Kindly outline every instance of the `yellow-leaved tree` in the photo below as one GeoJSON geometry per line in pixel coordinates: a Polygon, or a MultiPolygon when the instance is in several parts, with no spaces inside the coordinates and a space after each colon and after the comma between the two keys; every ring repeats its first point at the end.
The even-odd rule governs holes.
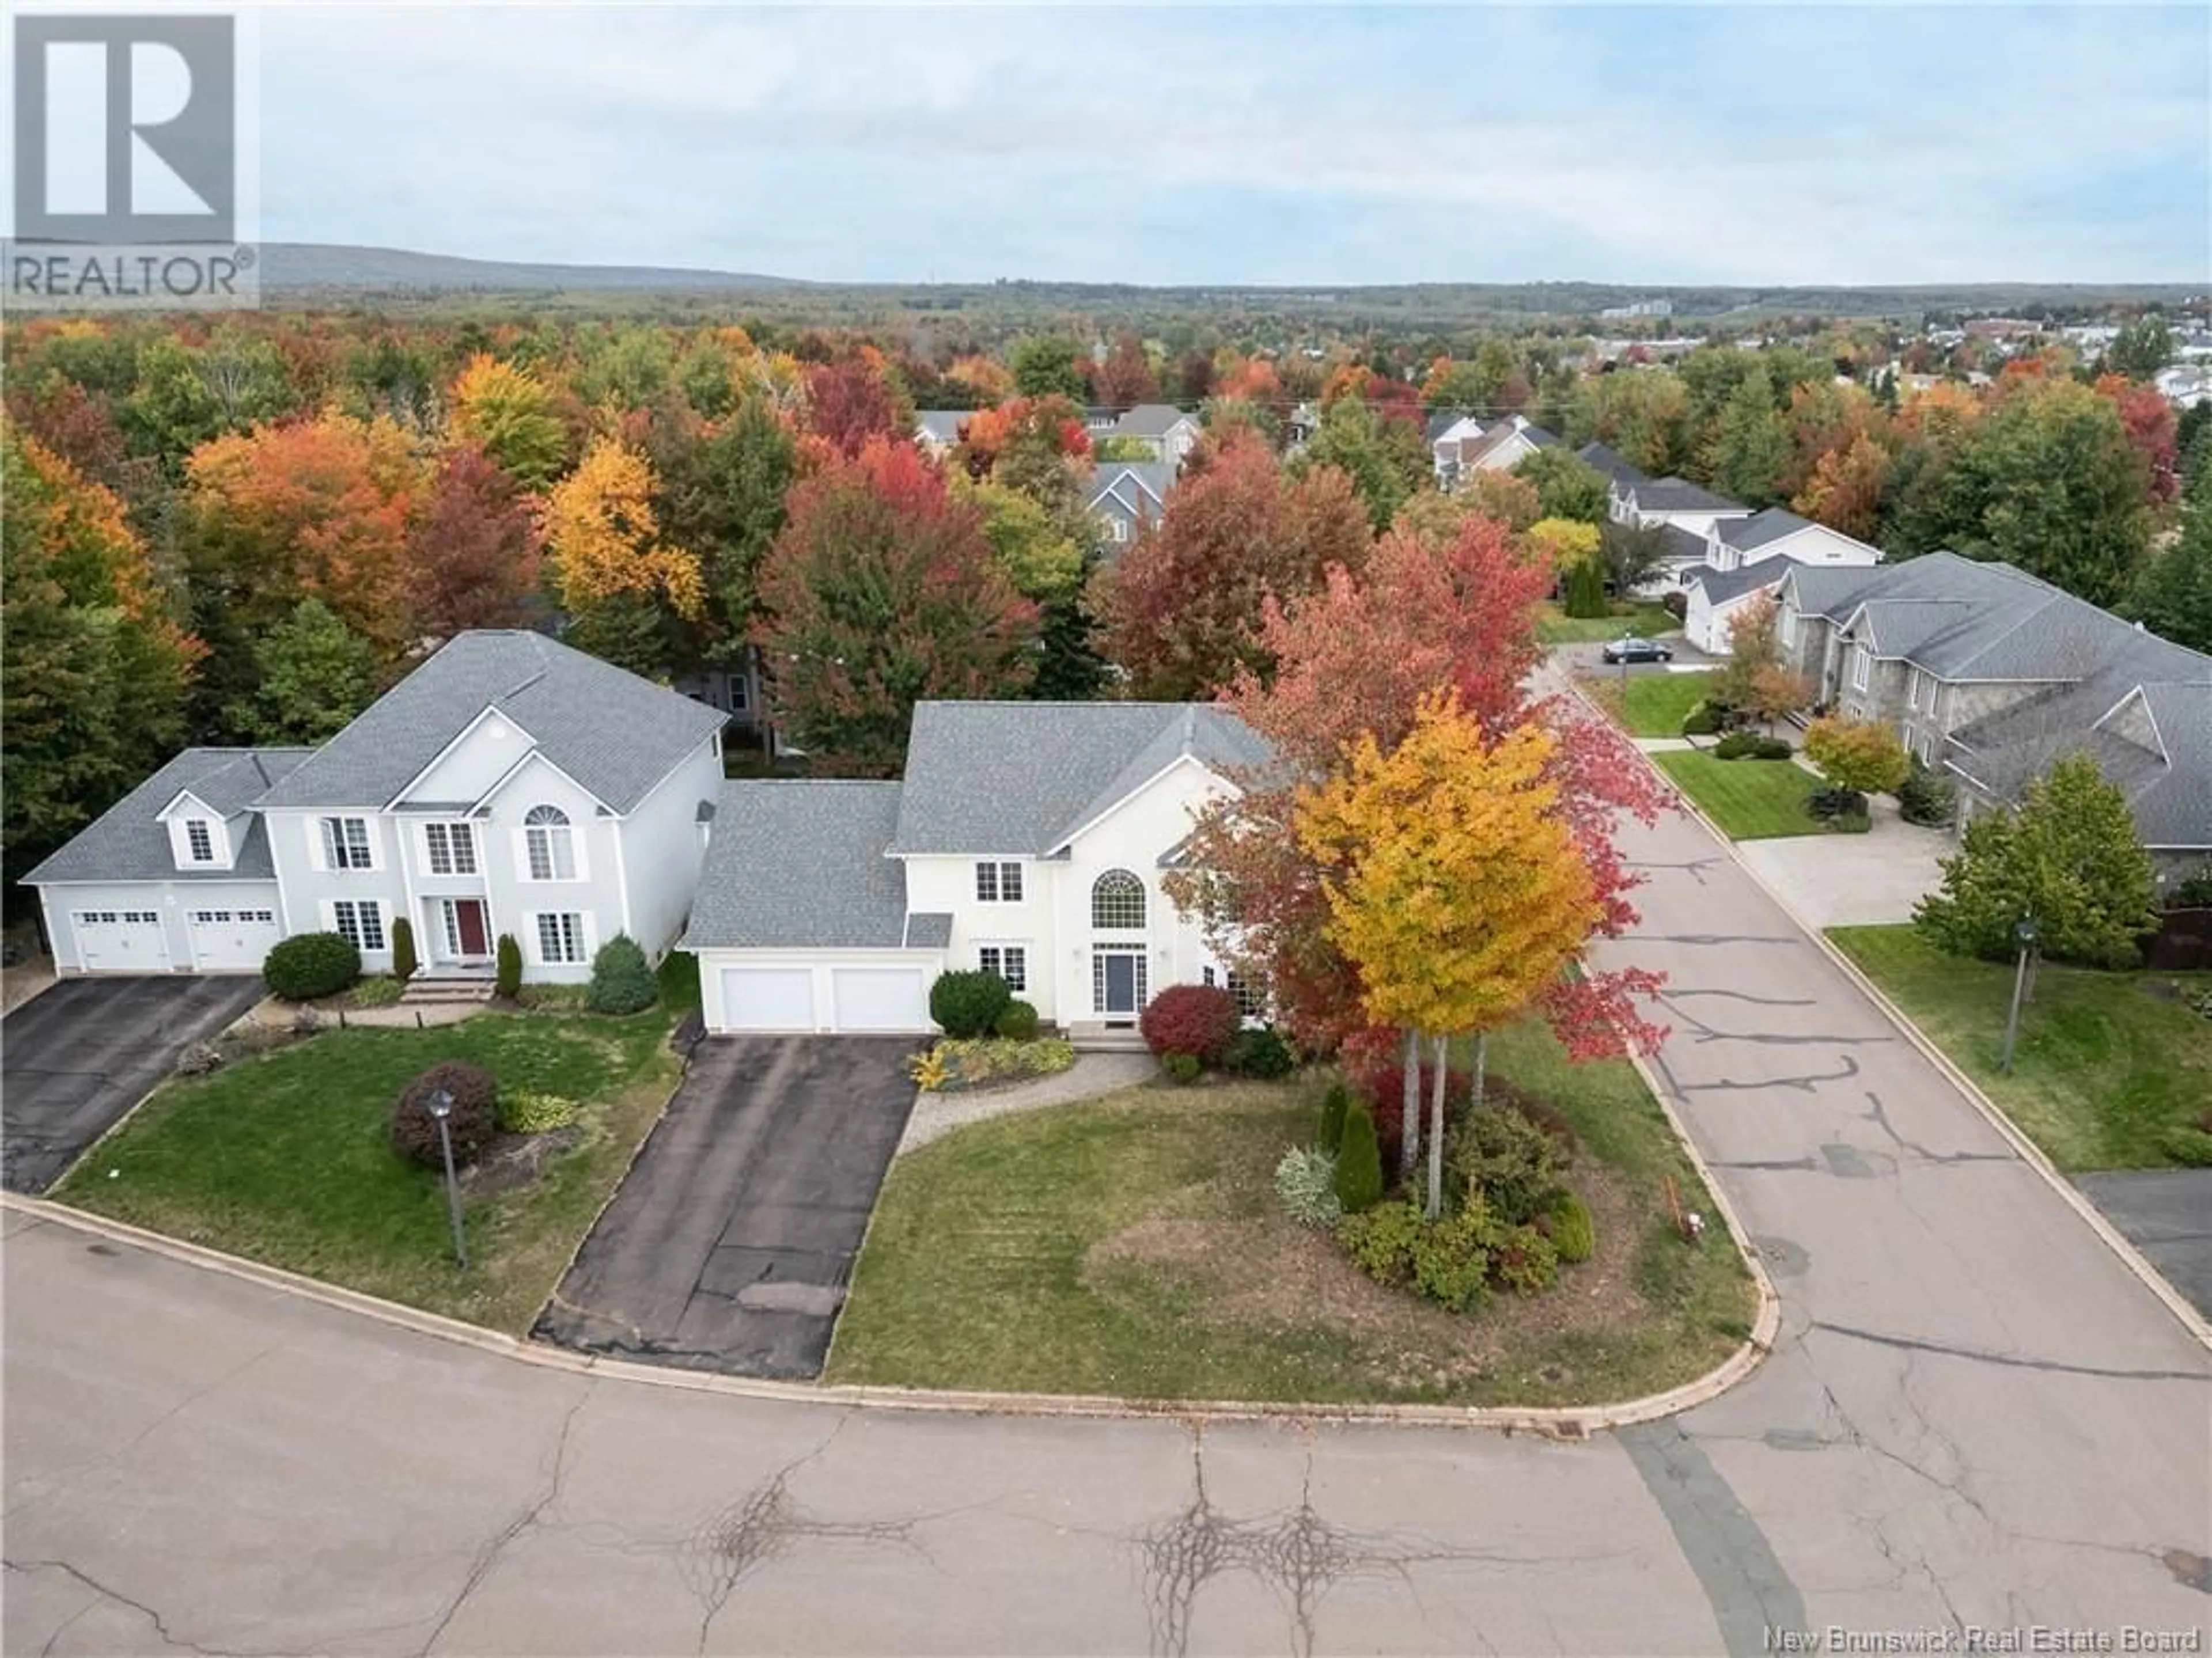
{"type": "Polygon", "coordinates": [[[615,439],[597,439],[573,473],[555,487],[547,501],[545,533],[555,593],[575,624],[579,644],[595,653],[649,677],[667,671],[659,622],[660,604],[687,622],[700,617],[705,596],[700,562],[695,554],[662,541],[653,503],[655,477],[646,457],[615,439]]]}
{"type": "Polygon", "coordinates": [[[568,438],[550,390],[529,370],[479,353],[465,367],[453,386],[452,425],[454,435],[477,444],[526,489],[542,490],[558,475],[568,455],[568,438]]]}
{"type": "MultiPolygon", "coordinates": [[[[1467,1033],[1480,1038],[1523,1012],[1575,960],[1603,915],[1595,879],[1571,834],[1552,764],[1557,740],[1540,726],[1523,726],[1492,740],[1448,693],[1424,697],[1413,732],[1387,754],[1368,736],[1353,749],[1346,773],[1301,799],[1296,825],[1300,845],[1322,865],[1330,937],[1358,972],[1365,1011],[1373,1021],[1437,1041],[1467,1033]]],[[[1428,1215],[1440,1213],[1445,1066],[1437,1066],[1428,1144],[1428,1215]]]]}

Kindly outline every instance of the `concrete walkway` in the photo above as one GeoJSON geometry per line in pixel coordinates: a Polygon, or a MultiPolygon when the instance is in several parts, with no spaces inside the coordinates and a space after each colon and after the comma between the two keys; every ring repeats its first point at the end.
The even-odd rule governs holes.
{"type": "Polygon", "coordinates": [[[1074,1066],[1066,1072],[1023,1083],[977,1091],[919,1092],[897,1152],[902,1156],[962,1126],[1005,1115],[1099,1097],[1139,1085],[1158,1075],[1158,1064],[1148,1052],[1091,1052],[1079,1054],[1074,1066]]]}

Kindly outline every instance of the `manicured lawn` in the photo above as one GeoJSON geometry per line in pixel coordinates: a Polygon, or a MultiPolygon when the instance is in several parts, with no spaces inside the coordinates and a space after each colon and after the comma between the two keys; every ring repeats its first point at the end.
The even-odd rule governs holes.
{"type": "Polygon", "coordinates": [[[1806,810],[1806,802],[1821,786],[1819,780],[1792,762],[1745,759],[1722,761],[1705,752],[1684,750],[1656,754],[1650,757],[1734,840],[1747,840],[1828,833],[1806,810]]]}
{"type": "Polygon", "coordinates": [[[238,1060],[208,1077],[169,1083],[52,1194],[58,1200],[196,1242],[381,1297],[518,1333],[525,1332],[668,1099],[681,1067],[666,1041],[670,1020],[658,1010],[624,1019],[550,1013],[488,1013],[443,1028],[331,1029],[270,1054],[238,1060]],[[469,1200],[465,1211],[472,1265],[465,1274],[455,1271],[441,1175],[400,1160],[388,1145],[388,1112],[403,1085],[432,1062],[467,1060],[492,1070],[505,1088],[557,1094],[580,1102],[578,1143],[520,1188],[469,1200]]]}
{"type": "Polygon", "coordinates": [[[1628,634],[1650,639],[1680,631],[1681,624],[1662,605],[1655,603],[1615,604],[1607,616],[1589,618],[1568,617],[1558,605],[1547,602],[1539,610],[1538,636],[1546,644],[1604,642],[1628,634]]]}
{"type": "Polygon", "coordinates": [[[1531,1026],[1492,1040],[1493,1068],[1566,1111],[1586,1145],[1572,1177],[1598,1216],[1598,1254],[1535,1298],[1503,1297],[1461,1315],[1362,1278],[1326,1236],[1292,1225],[1277,1207],[1273,1169],[1286,1147],[1312,1136],[1319,1079],[1144,1086],[1099,1101],[974,1124],[896,1161],[878,1205],[828,1366],[832,1382],[1261,1401],[1440,1400],[1473,1404],[1557,1404],[1626,1398],[1687,1381],[1720,1363],[1747,1333],[1755,1306],[1743,1266],[1717,1225],[1694,1248],[1673,1231],[1661,1181],[1672,1174],[1687,1206],[1712,1211],[1657,1107],[1626,1064],[1571,1066],[1549,1032],[1531,1026]]]}
{"type": "Polygon", "coordinates": [[[1624,688],[1618,669],[1602,671],[1589,683],[1596,699],[1632,736],[1680,738],[1683,719],[1705,694],[1711,671],[1673,672],[1639,671],[1630,677],[1624,688]]]}
{"type": "Polygon", "coordinates": [[[1827,935],[2063,1169],[2071,1172],[2170,1166],[2157,1138],[2166,1127],[2192,1123],[2212,1104],[2212,1024],[2182,1003],[2152,995],[2144,982],[2179,981],[2197,993],[2212,986],[2212,974],[2112,974],[2043,964],[2038,972],[2033,999],[2023,1007],[2014,1072],[2008,1077],[1997,1069],[2014,975],[2014,966],[1947,957],[1921,938],[1911,926],[1831,928],[1827,935]]]}

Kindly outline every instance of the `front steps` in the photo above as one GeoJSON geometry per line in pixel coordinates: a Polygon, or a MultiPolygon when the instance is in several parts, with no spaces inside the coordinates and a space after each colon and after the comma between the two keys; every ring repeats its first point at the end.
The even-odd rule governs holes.
{"type": "Polygon", "coordinates": [[[489,977],[419,976],[409,981],[400,999],[400,1005],[414,1007],[473,1005],[489,1002],[495,993],[495,981],[489,977]]]}

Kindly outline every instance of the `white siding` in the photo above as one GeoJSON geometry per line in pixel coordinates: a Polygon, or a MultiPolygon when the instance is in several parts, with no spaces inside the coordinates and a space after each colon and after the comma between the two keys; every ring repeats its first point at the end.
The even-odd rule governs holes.
{"type": "Polygon", "coordinates": [[[521,948],[527,981],[581,983],[589,981],[590,963],[540,964],[537,960],[535,915],[544,913],[581,914],[592,949],[617,934],[623,926],[615,818],[601,817],[596,799],[547,762],[532,756],[490,798],[488,816],[480,819],[487,847],[485,887],[495,944],[499,935],[513,936],[521,948]],[[553,805],[567,815],[576,855],[576,879],[544,882],[529,881],[524,830],[527,813],[538,805],[553,805]]]}
{"type": "Polygon", "coordinates": [[[676,939],[687,917],[697,885],[705,848],[697,826],[700,806],[718,799],[722,780],[721,762],[712,738],[695,750],[616,829],[620,840],[618,878],[629,890],[627,930],[656,961],[676,939]]]}
{"type": "Polygon", "coordinates": [[[406,790],[405,799],[437,804],[473,803],[478,800],[531,750],[534,740],[496,710],[489,710],[406,790]]]}

